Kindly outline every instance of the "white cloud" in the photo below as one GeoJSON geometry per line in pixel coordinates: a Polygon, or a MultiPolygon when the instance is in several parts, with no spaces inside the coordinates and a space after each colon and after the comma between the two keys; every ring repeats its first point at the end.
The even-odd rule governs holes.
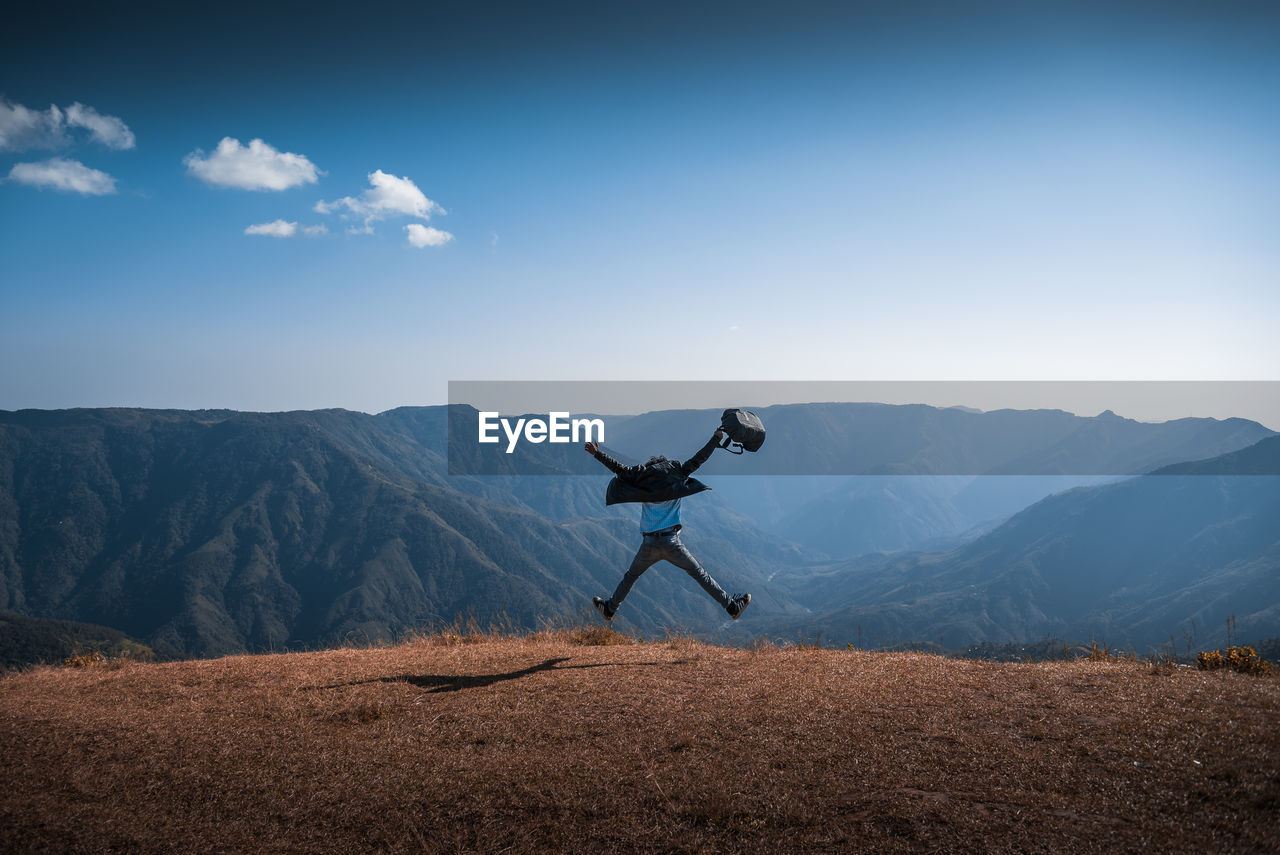
{"type": "Polygon", "coordinates": [[[415,247],[419,248],[443,246],[453,239],[453,235],[448,232],[414,223],[405,226],[409,243],[415,247]]]}
{"type": "Polygon", "coordinates": [[[135,136],[120,118],[99,113],[92,107],[76,102],[64,111],[53,104],[46,110],[33,110],[20,104],[13,104],[0,97],[0,150],[21,150],[57,148],[69,144],[71,140],[67,128],[82,128],[88,130],[93,140],[110,148],[129,149],[135,146],[135,136]]]}
{"type": "Polygon", "coordinates": [[[327,227],[322,224],[311,226],[301,226],[295,221],[286,221],[281,218],[271,222],[252,225],[246,228],[243,232],[247,235],[267,236],[279,238],[292,238],[300,234],[310,237],[318,237],[328,233],[327,227]]]}
{"type": "Polygon", "coordinates": [[[296,235],[298,228],[298,223],[278,219],[272,222],[252,225],[243,230],[246,235],[256,235],[280,238],[288,238],[296,235]]]}
{"type": "Polygon", "coordinates": [[[320,170],[304,155],[279,151],[260,139],[253,139],[247,147],[241,145],[238,139],[227,137],[222,139],[213,153],[207,156],[201,148],[191,152],[182,160],[190,173],[209,184],[252,190],[283,190],[306,183],[315,183],[320,170]]]}
{"type": "Polygon", "coordinates": [[[87,195],[106,195],[116,193],[115,179],[106,173],[86,166],[78,161],[59,158],[54,158],[37,163],[18,163],[13,166],[7,179],[41,189],[52,189],[63,192],[75,192],[87,195]]]}
{"type": "Polygon", "coordinates": [[[51,105],[48,111],[36,111],[19,104],[11,104],[5,100],[0,100],[0,150],[21,150],[58,147],[66,142],[64,130],[64,115],[58,107],[51,105]]]}
{"type": "Polygon", "coordinates": [[[72,127],[80,127],[89,130],[93,139],[109,148],[121,150],[134,148],[136,143],[135,136],[123,121],[116,117],[98,113],[94,108],[76,102],[65,112],[67,124],[72,127]]]}
{"type": "Polygon", "coordinates": [[[403,215],[428,220],[433,213],[447,213],[442,207],[425,196],[411,179],[388,174],[379,169],[367,176],[371,186],[357,198],[347,196],[332,202],[319,201],[314,207],[315,212],[325,214],[336,213],[344,209],[354,215],[364,217],[364,228],[353,231],[357,233],[372,233],[372,223],[392,216],[403,215]]]}

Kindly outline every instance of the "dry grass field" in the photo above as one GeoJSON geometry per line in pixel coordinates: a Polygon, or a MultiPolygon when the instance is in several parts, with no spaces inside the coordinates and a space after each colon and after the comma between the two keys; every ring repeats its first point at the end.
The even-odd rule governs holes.
{"type": "Polygon", "coordinates": [[[1280,679],[1126,662],[995,664],[931,656],[775,647],[727,650],[679,638],[639,644],[597,629],[555,631],[528,637],[436,635],[399,646],[172,663],[40,668],[0,678],[0,839],[6,852],[1020,852],[1280,852],[1280,679]]]}

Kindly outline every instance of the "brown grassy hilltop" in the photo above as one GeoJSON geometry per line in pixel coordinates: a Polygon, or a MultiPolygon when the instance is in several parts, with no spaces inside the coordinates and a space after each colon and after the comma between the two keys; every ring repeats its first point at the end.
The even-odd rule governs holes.
{"type": "Polygon", "coordinates": [[[0,847],[9,852],[736,852],[930,851],[951,852],[1280,852],[1280,679],[1126,662],[996,664],[931,656],[775,647],[728,650],[683,639],[604,645],[583,642],[626,640],[602,630],[564,630],[522,638],[433,636],[395,647],[83,668],[44,667],[0,678],[0,847]]]}

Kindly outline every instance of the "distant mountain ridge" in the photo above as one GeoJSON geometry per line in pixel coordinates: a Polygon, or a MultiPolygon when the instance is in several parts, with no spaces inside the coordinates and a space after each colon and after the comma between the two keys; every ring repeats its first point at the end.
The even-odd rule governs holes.
{"type": "MultiPolygon", "coordinates": [[[[756,408],[767,430],[767,440],[758,453],[712,458],[705,467],[706,474],[807,476],[888,475],[1137,475],[1168,464],[1220,455],[1252,444],[1276,433],[1252,420],[1240,419],[1187,418],[1152,424],[1121,417],[1108,410],[1090,418],[1059,410],[998,410],[978,412],[952,407],[866,403],[811,403],[756,408]]],[[[573,445],[522,443],[509,455],[502,444],[479,447],[476,442],[476,410],[463,404],[450,406],[450,446],[455,473],[488,474],[569,474],[592,471],[573,445]]],[[[618,453],[641,461],[654,453],[686,458],[719,423],[720,410],[661,410],[607,422],[606,446],[618,453]]]]}

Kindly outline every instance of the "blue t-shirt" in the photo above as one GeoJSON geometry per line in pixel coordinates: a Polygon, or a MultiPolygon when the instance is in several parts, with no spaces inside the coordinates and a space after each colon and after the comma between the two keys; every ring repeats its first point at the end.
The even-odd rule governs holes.
{"type": "Polygon", "coordinates": [[[680,524],[680,497],[668,501],[642,504],[641,518],[640,523],[642,532],[646,533],[664,529],[680,524]]]}

